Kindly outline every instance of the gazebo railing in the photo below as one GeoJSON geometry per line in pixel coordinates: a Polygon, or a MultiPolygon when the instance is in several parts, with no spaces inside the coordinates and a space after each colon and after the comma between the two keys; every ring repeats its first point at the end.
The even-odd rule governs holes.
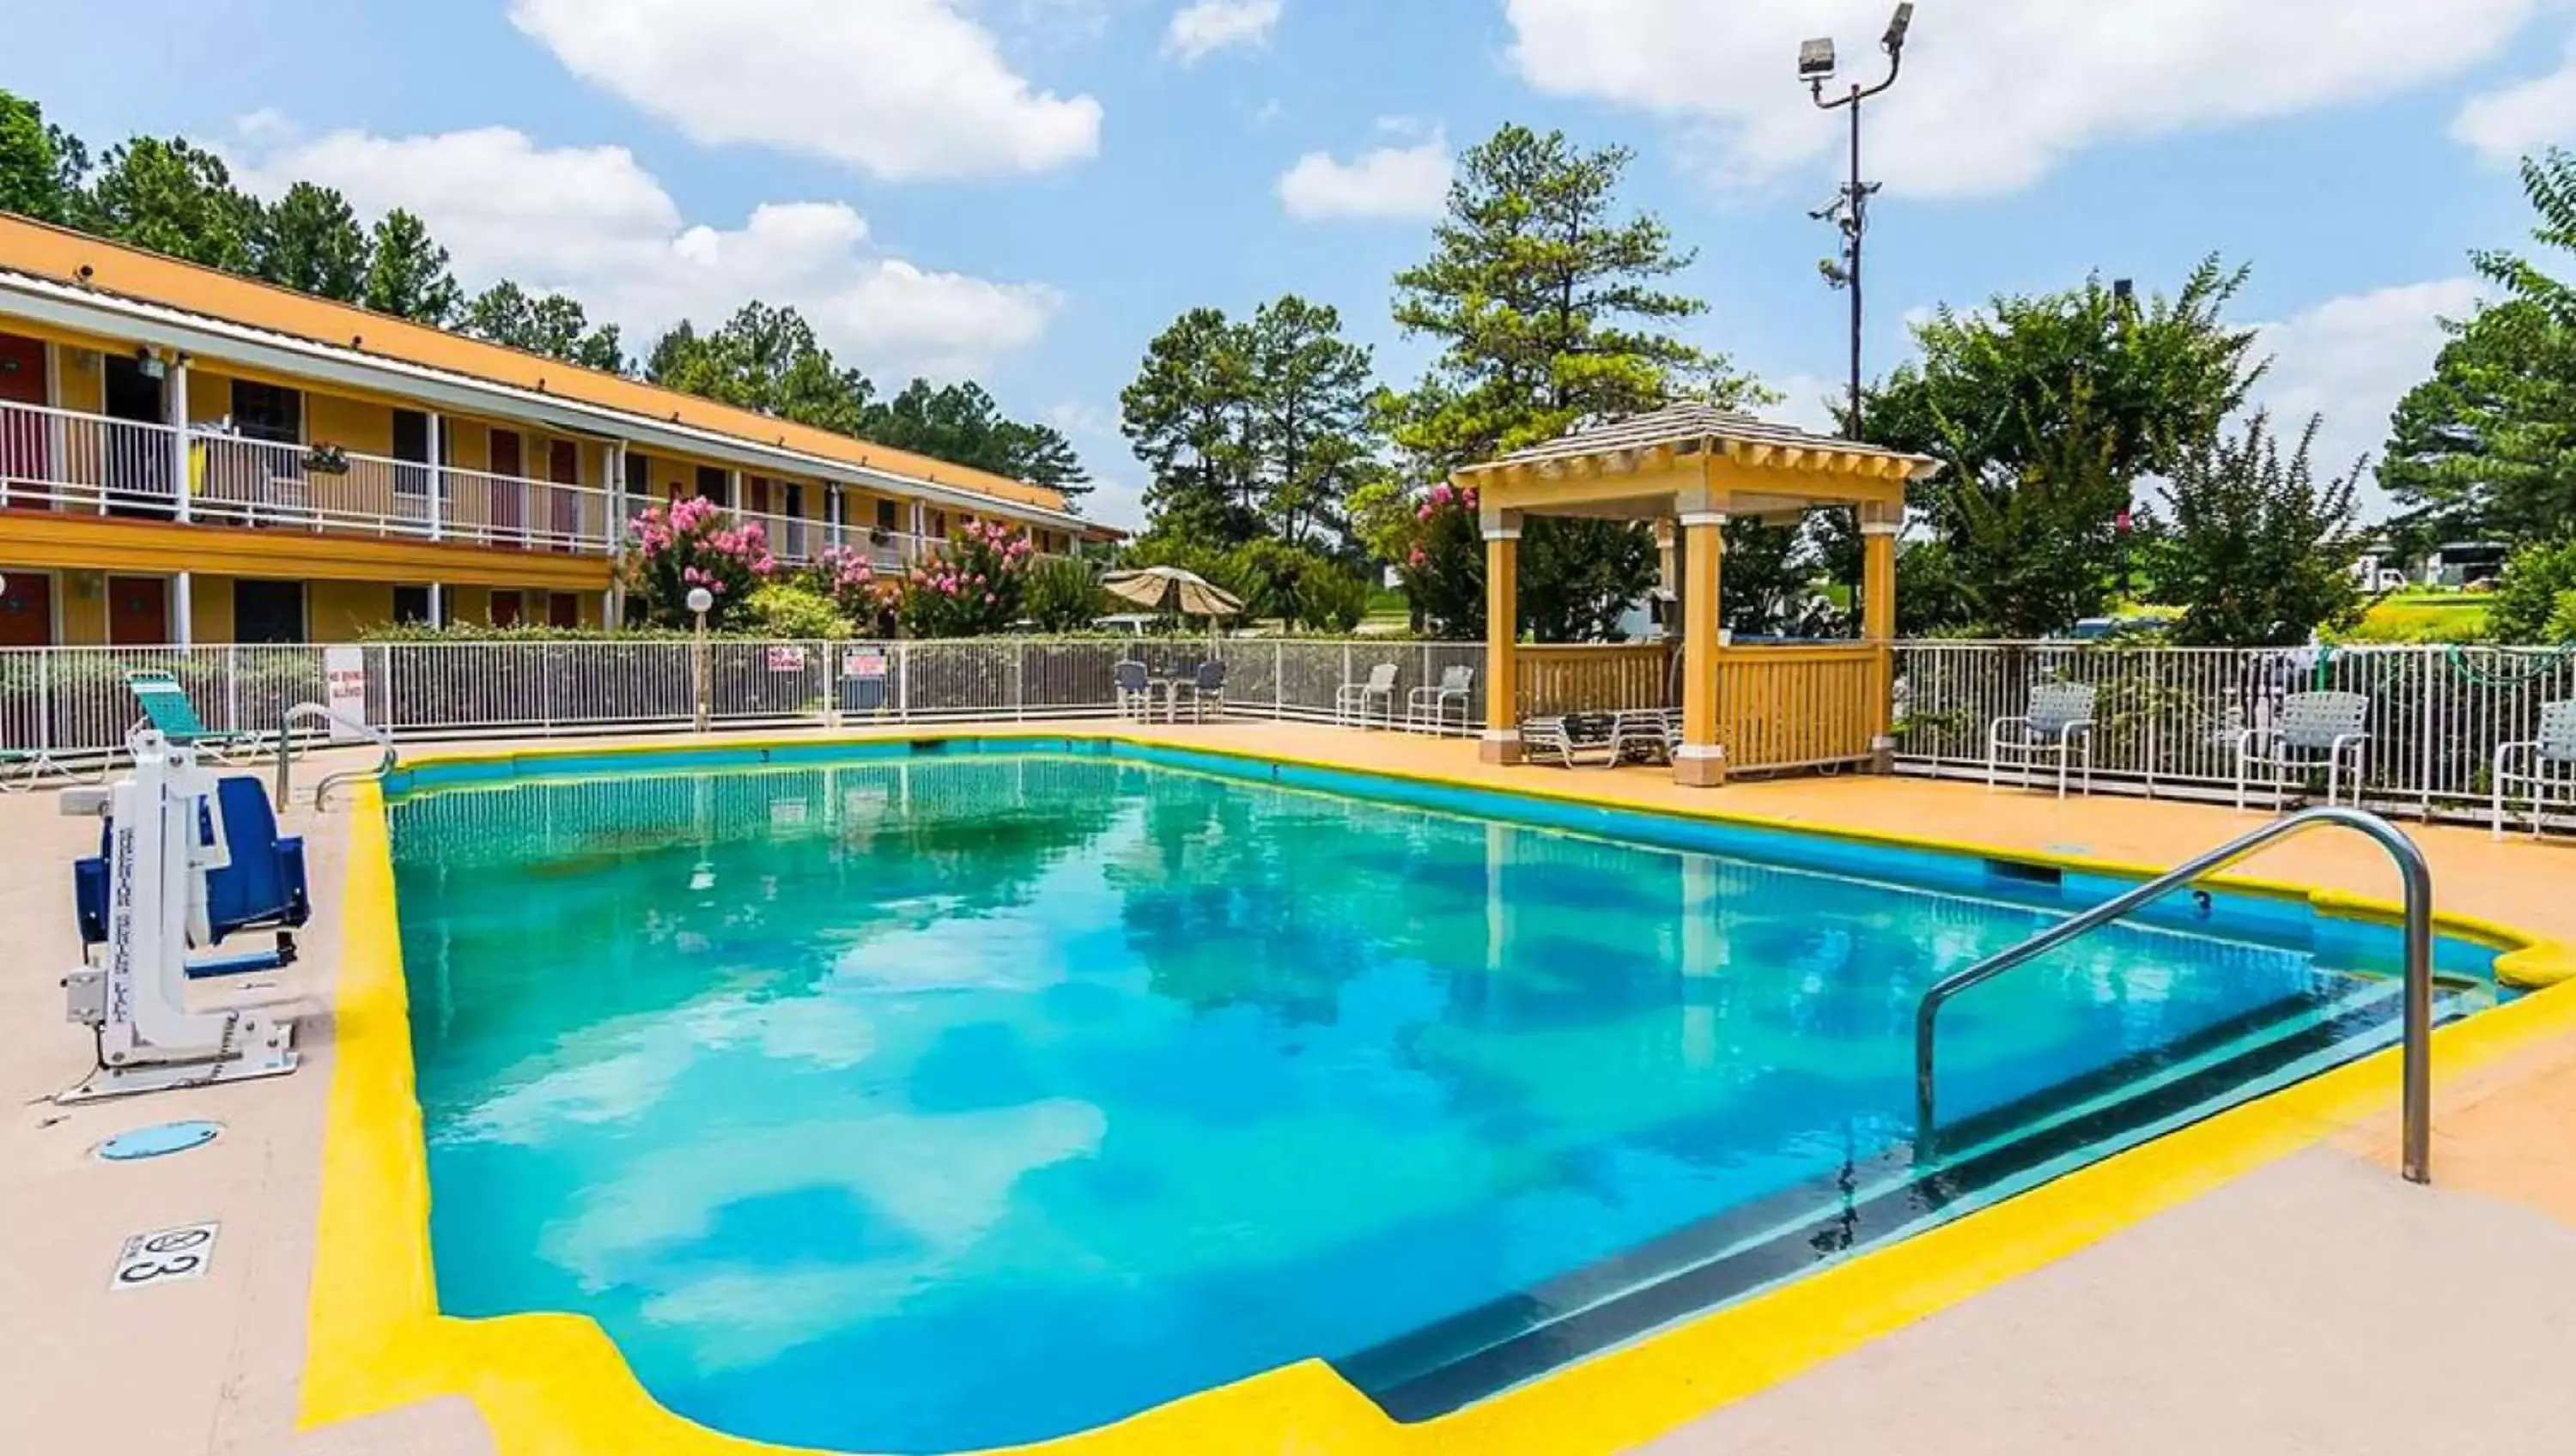
{"type": "Polygon", "coordinates": [[[1730,774],[1817,768],[1868,761],[1880,726],[1881,647],[1863,642],[1790,646],[1735,646],[1720,651],[1718,666],[1718,735],[1730,774]]]}
{"type": "Polygon", "coordinates": [[[1661,643],[1636,644],[1524,645],[1518,651],[1517,711],[1521,720],[1582,712],[1609,712],[1672,706],[1675,688],[1670,666],[1671,648],[1661,643]]]}

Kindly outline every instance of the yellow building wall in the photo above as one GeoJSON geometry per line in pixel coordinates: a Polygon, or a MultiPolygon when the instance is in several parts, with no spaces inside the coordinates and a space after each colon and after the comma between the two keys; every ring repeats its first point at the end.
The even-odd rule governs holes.
{"type": "Polygon", "coordinates": [[[100,355],[95,351],[64,345],[56,345],[56,407],[92,415],[103,412],[104,374],[100,355]]]}
{"type": "Polygon", "coordinates": [[[391,458],[393,449],[393,410],[389,405],[309,392],[305,399],[305,429],[308,442],[336,444],[349,453],[391,458]]]}
{"type": "Polygon", "coordinates": [[[202,366],[193,366],[189,369],[187,415],[191,423],[215,420],[229,415],[232,410],[232,375],[202,366]]]}
{"type": "Polygon", "coordinates": [[[389,624],[392,620],[394,587],[390,584],[335,581],[312,581],[307,583],[306,600],[307,633],[311,642],[332,643],[355,641],[363,632],[389,624]]]}
{"type": "Polygon", "coordinates": [[[191,599],[193,604],[192,631],[196,641],[206,643],[231,643],[235,637],[233,577],[200,575],[193,576],[191,599]]]}
{"type": "Polygon", "coordinates": [[[108,643],[106,573],[66,571],[58,574],[54,584],[57,640],[66,645],[94,646],[108,643]]]}

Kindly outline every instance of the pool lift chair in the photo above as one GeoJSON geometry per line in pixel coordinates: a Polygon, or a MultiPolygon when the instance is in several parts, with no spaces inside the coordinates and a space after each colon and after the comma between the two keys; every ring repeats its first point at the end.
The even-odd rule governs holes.
{"type": "Polygon", "coordinates": [[[263,983],[189,1006],[191,981],[218,981],[282,968],[295,960],[293,934],[311,915],[301,840],[281,836],[258,780],[248,776],[220,777],[198,766],[193,748],[146,729],[132,738],[133,770],[112,786],[64,790],[63,813],[104,817],[100,855],[75,863],[75,898],[86,963],[65,977],[68,1019],[95,1029],[97,1068],[82,1082],[56,1096],[63,1103],[286,1074],[297,1066],[292,1023],[273,1009],[292,998],[263,983]],[[274,948],[245,954],[190,956],[239,933],[274,931],[274,948]]]}

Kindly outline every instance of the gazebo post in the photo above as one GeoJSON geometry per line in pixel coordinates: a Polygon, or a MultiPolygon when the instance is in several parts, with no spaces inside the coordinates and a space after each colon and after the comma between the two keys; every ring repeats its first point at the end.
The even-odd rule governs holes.
{"type": "Polygon", "coordinates": [[[1859,509],[1864,552],[1862,588],[1863,634],[1875,651],[1872,757],[1872,771],[1883,774],[1892,772],[1895,744],[1893,736],[1893,648],[1897,630],[1896,547],[1902,524],[1902,506],[1870,502],[1859,509]]]}
{"type": "Polygon", "coordinates": [[[1718,787],[1726,781],[1725,751],[1719,739],[1719,664],[1722,620],[1721,597],[1725,512],[1705,509],[1685,510],[1678,519],[1683,532],[1681,608],[1683,626],[1682,739],[1673,754],[1674,781],[1689,787],[1718,787]]]}
{"type": "Polygon", "coordinates": [[[1521,763],[1523,754],[1517,712],[1517,550],[1523,521],[1520,512],[1488,509],[1481,514],[1486,554],[1487,613],[1486,726],[1480,745],[1480,760],[1501,766],[1521,763]]]}

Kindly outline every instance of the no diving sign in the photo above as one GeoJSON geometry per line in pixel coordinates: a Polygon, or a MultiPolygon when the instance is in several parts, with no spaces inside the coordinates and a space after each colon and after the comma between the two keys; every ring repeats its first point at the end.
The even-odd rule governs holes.
{"type": "Polygon", "coordinates": [[[128,1290],[201,1277],[208,1269],[220,1225],[214,1221],[130,1236],[121,1246],[111,1283],[111,1290],[128,1290]]]}

